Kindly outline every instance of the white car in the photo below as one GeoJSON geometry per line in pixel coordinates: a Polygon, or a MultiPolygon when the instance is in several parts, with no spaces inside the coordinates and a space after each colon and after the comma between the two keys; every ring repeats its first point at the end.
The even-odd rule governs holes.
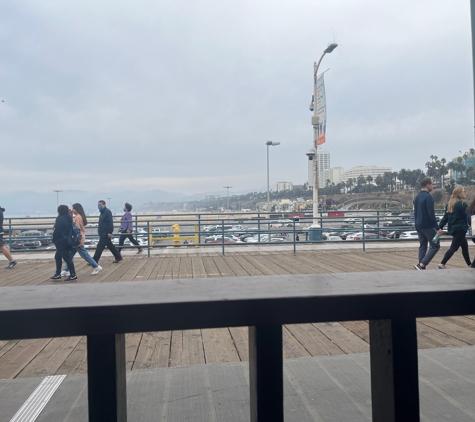
{"type": "Polygon", "coordinates": [[[362,219],[360,218],[346,218],[342,221],[353,223],[360,222],[362,222],[362,219]]]}
{"type": "Polygon", "coordinates": [[[330,241],[344,241],[338,236],[327,236],[327,239],[325,240],[330,241]]]}
{"type": "Polygon", "coordinates": [[[417,232],[418,231],[408,231],[401,233],[399,237],[401,239],[417,239],[419,238],[417,232]]]}

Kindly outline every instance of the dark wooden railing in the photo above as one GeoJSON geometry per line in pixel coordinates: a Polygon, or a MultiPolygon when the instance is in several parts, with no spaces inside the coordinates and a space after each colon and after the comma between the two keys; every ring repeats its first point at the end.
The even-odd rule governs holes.
{"type": "Polygon", "coordinates": [[[39,286],[7,287],[0,289],[0,340],[87,335],[88,369],[88,401],[90,422],[126,421],[125,333],[239,326],[249,326],[251,422],[283,422],[283,379],[282,324],[358,320],[370,320],[371,383],[373,422],[413,422],[420,420],[419,401],[416,318],[421,317],[475,314],[475,270],[461,269],[440,271],[411,271],[251,277],[39,286]]]}

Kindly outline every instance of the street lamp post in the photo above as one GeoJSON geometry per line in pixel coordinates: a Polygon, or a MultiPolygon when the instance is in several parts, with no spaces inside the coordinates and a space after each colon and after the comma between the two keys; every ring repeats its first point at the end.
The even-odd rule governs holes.
{"type": "Polygon", "coordinates": [[[111,211],[112,213],[111,204],[111,198],[109,197],[105,198],[108,200],[107,205],[107,206],[111,211]]]}
{"type": "Polygon", "coordinates": [[[224,187],[227,191],[227,205],[226,209],[229,210],[229,189],[233,187],[231,186],[224,186],[223,189],[224,187]]]}
{"type": "Polygon", "coordinates": [[[267,212],[270,213],[270,196],[269,177],[269,146],[275,146],[280,145],[280,142],[267,141],[266,143],[267,149],[267,212]]]}
{"type": "Polygon", "coordinates": [[[57,209],[59,206],[59,193],[63,191],[64,190],[53,190],[53,192],[56,192],[57,196],[57,209]]]}
{"type": "MultiPolygon", "coordinates": [[[[339,45],[335,43],[331,43],[324,51],[318,62],[314,62],[314,91],[313,98],[312,102],[310,106],[310,110],[313,111],[312,125],[314,126],[318,124],[318,118],[317,95],[317,84],[318,70],[323,58],[327,53],[331,53],[339,45]]],[[[318,166],[317,145],[318,139],[316,139],[316,135],[317,131],[314,129],[314,141],[315,155],[313,161],[314,178],[313,195],[313,212],[314,224],[318,215],[318,166]]]]}

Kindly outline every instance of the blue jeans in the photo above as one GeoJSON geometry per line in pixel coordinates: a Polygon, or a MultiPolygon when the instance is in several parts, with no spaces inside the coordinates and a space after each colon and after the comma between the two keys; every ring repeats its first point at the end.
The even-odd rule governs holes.
{"type": "MultiPolygon", "coordinates": [[[[98,267],[98,265],[94,259],[93,259],[85,248],[84,246],[81,246],[77,248],[72,248],[71,253],[71,258],[72,260],[77,252],[78,252],[80,256],[94,268],[98,267]]],[[[66,265],[63,270],[65,271],[69,271],[68,266],[69,265],[66,265]]]]}
{"type": "Polygon", "coordinates": [[[431,261],[439,250],[440,248],[440,240],[434,243],[432,240],[436,234],[436,230],[433,228],[429,229],[417,229],[417,231],[420,243],[419,252],[419,262],[427,266],[431,261]],[[427,250],[428,242],[430,244],[430,248],[428,252],[427,250]]]}

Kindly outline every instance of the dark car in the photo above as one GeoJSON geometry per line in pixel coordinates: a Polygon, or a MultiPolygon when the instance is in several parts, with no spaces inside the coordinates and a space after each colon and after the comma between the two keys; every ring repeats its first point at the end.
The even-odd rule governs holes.
{"type": "Polygon", "coordinates": [[[379,220],[378,219],[370,218],[365,218],[364,221],[365,224],[370,224],[374,225],[379,223],[379,220]]]}
{"type": "Polygon", "coordinates": [[[37,240],[24,240],[22,241],[16,241],[11,245],[12,249],[36,249],[42,246],[42,245],[41,241],[37,240]]]}

